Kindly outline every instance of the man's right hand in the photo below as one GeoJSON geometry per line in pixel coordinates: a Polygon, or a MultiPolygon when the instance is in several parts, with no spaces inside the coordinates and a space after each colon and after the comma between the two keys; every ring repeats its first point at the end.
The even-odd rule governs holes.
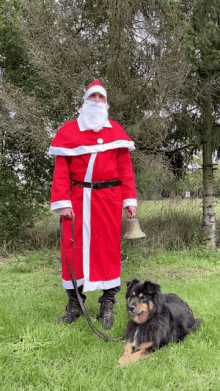
{"type": "Polygon", "coordinates": [[[59,210],[60,217],[63,218],[63,217],[69,219],[74,219],[75,215],[75,214],[72,208],[63,208],[59,210]]]}

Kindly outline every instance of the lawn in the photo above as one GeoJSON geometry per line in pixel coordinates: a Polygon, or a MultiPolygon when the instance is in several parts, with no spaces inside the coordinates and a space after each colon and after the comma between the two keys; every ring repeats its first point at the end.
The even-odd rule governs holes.
{"type": "MultiPolygon", "coordinates": [[[[174,343],[146,358],[121,368],[117,362],[123,352],[124,343],[120,342],[105,342],[94,334],[83,316],[73,325],[57,324],[56,319],[63,314],[67,300],[66,294],[61,285],[59,251],[54,249],[11,257],[1,262],[0,269],[1,280],[0,293],[0,327],[1,331],[0,350],[0,390],[9,391],[37,390],[52,391],[68,390],[75,391],[140,391],[145,390],[216,391],[220,391],[220,311],[219,279],[220,275],[220,251],[211,254],[206,248],[196,248],[189,251],[160,253],[145,260],[139,255],[135,255],[135,249],[128,245],[129,249],[122,263],[122,290],[117,296],[118,303],[114,307],[115,319],[114,326],[108,333],[114,337],[121,336],[125,330],[127,319],[125,304],[125,281],[136,277],[142,280],[149,279],[160,284],[164,293],[177,292],[192,308],[196,317],[202,317],[204,322],[195,333],[188,335],[184,341],[178,344],[174,343]]],[[[98,298],[101,292],[88,292],[86,306],[95,325],[105,332],[96,318],[99,312],[98,298]]]]}

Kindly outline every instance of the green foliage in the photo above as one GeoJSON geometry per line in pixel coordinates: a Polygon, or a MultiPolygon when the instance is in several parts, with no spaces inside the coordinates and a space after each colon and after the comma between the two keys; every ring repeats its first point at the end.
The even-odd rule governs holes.
{"type": "Polygon", "coordinates": [[[164,194],[170,194],[172,180],[171,179],[171,174],[164,168],[157,165],[153,167],[141,167],[136,173],[137,180],[136,187],[139,199],[148,200],[154,200],[152,199],[158,200],[162,198],[164,194]]]}
{"type": "Polygon", "coordinates": [[[219,71],[220,55],[220,29],[219,18],[220,0],[212,0],[208,1],[204,0],[197,0],[193,2],[193,6],[191,10],[192,14],[190,17],[190,22],[187,22],[187,45],[194,72],[198,72],[201,77],[213,75],[219,71]]]}
{"type": "Polygon", "coordinates": [[[16,0],[8,1],[4,0],[1,2],[0,25],[1,49],[0,66],[6,73],[14,82],[16,84],[18,83],[18,79],[22,79],[24,65],[27,60],[27,57],[25,53],[24,47],[19,37],[17,24],[19,17],[20,2],[16,0]],[[21,72],[21,74],[18,73],[21,72]]]}
{"type": "Polygon", "coordinates": [[[37,147],[22,143],[22,139],[11,135],[5,134],[3,148],[3,154],[1,155],[0,186],[0,192],[1,196],[0,209],[1,241],[8,243],[16,238],[22,239],[23,234],[25,229],[34,226],[34,218],[38,213],[39,209],[43,209],[42,205],[50,199],[50,189],[52,177],[54,160],[45,153],[45,151],[37,147]]]}
{"type": "Polygon", "coordinates": [[[191,172],[187,170],[184,176],[177,181],[176,182],[176,192],[180,195],[185,196],[185,192],[190,192],[190,197],[196,198],[200,197],[201,199],[202,195],[202,184],[203,180],[202,171],[201,169],[197,169],[192,172],[191,172]]]}
{"type": "Polygon", "coordinates": [[[38,210],[38,206],[34,205],[34,201],[30,198],[28,194],[23,188],[18,186],[16,181],[16,177],[12,175],[7,177],[5,174],[3,179],[1,174],[1,179],[5,180],[1,184],[1,195],[2,197],[0,205],[0,216],[1,238],[1,246],[4,241],[5,245],[17,239],[22,239],[25,229],[29,228],[34,226],[34,218],[38,210]]]}
{"type": "Polygon", "coordinates": [[[0,17],[0,37],[1,41],[0,54],[0,68],[2,69],[4,78],[6,80],[16,87],[21,88],[28,95],[35,96],[40,99],[43,99],[45,103],[51,96],[53,88],[46,81],[41,79],[37,71],[32,64],[26,48],[22,40],[22,34],[20,22],[21,16],[21,2],[18,0],[6,1],[8,0],[2,0],[2,3],[0,17]]]}
{"type": "Polygon", "coordinates": [[[23,228],[33,227],[34,223],[34,209],[29,200],[22,197],[21,200],[19,195],[17,202],[11,198],[3,205],[1,205],[0,214],[1,224],[0,222],[1,230],[2,240],[8,243],[18,237],[22,238],[23,228]]]}
{"type": "MultiPolygon", "coordinates": [[[[0,211],[1,241],[7,245],[16,238],[22,239],[25,229],[34,226],[34,218],[44,202],[49,200],[50,196],[50,187],[52,176],[54,159],[49,156],[46,151],[48,147],[49,140],[43,143],[37,136],[33,137],[33,131],[30,123],[26,124],[22,117],[22,113],[17,113],[12,109],[10,93],[7,91],[7,102],[1,101],[2,109],[1,136],[2,134],[0,185],[1,200],[0,205],[0,211]],[[17,121],[17,128],[14,124],[15,118],[17,121]],[[34,137],[38,142],[33,142],[34,137]]],[[[30,96],[43,99],[45,104],[45,111],[47,110],[46,103],[47,99],[51,98],[51,88],[39,78],[37,71],[33,68],[28,55],[21,38],[20,20],[21,16],[20,12],[21,1],[13,0],[9,2],[5,0],[1,2],[0,25],[0,36],[1,40],[0,57],[0,66],[5,80],[17,88],[22,89],[24,93],[30,96]]],[[[39,111],[38,116],[43,115],[39,111]]]]}

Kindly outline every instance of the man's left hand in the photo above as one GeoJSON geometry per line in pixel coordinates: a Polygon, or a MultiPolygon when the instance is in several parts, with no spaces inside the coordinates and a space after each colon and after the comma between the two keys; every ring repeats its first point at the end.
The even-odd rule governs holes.
{"type": "Polygon", "coordinates": [[[136,212],[136,207],[132,206],[127,206],[125,209],[125,211],[127,218],[132,219],[134,216],[135,218],[136,212]]]}

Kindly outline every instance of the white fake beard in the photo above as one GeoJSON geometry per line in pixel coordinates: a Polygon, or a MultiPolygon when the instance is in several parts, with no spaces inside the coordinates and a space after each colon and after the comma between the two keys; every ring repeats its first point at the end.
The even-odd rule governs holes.
{"type": "Polygon", "coordinates": [[[90,101],[86,100],[80,110],[80,113],[79,117],[82,121],[87,129],[91,129],[96,132],[97,132],[102,129],[104,125],[105,125],[108,118],[108,110],[109,106],[105,103],[99,102],[90,101]]]}

